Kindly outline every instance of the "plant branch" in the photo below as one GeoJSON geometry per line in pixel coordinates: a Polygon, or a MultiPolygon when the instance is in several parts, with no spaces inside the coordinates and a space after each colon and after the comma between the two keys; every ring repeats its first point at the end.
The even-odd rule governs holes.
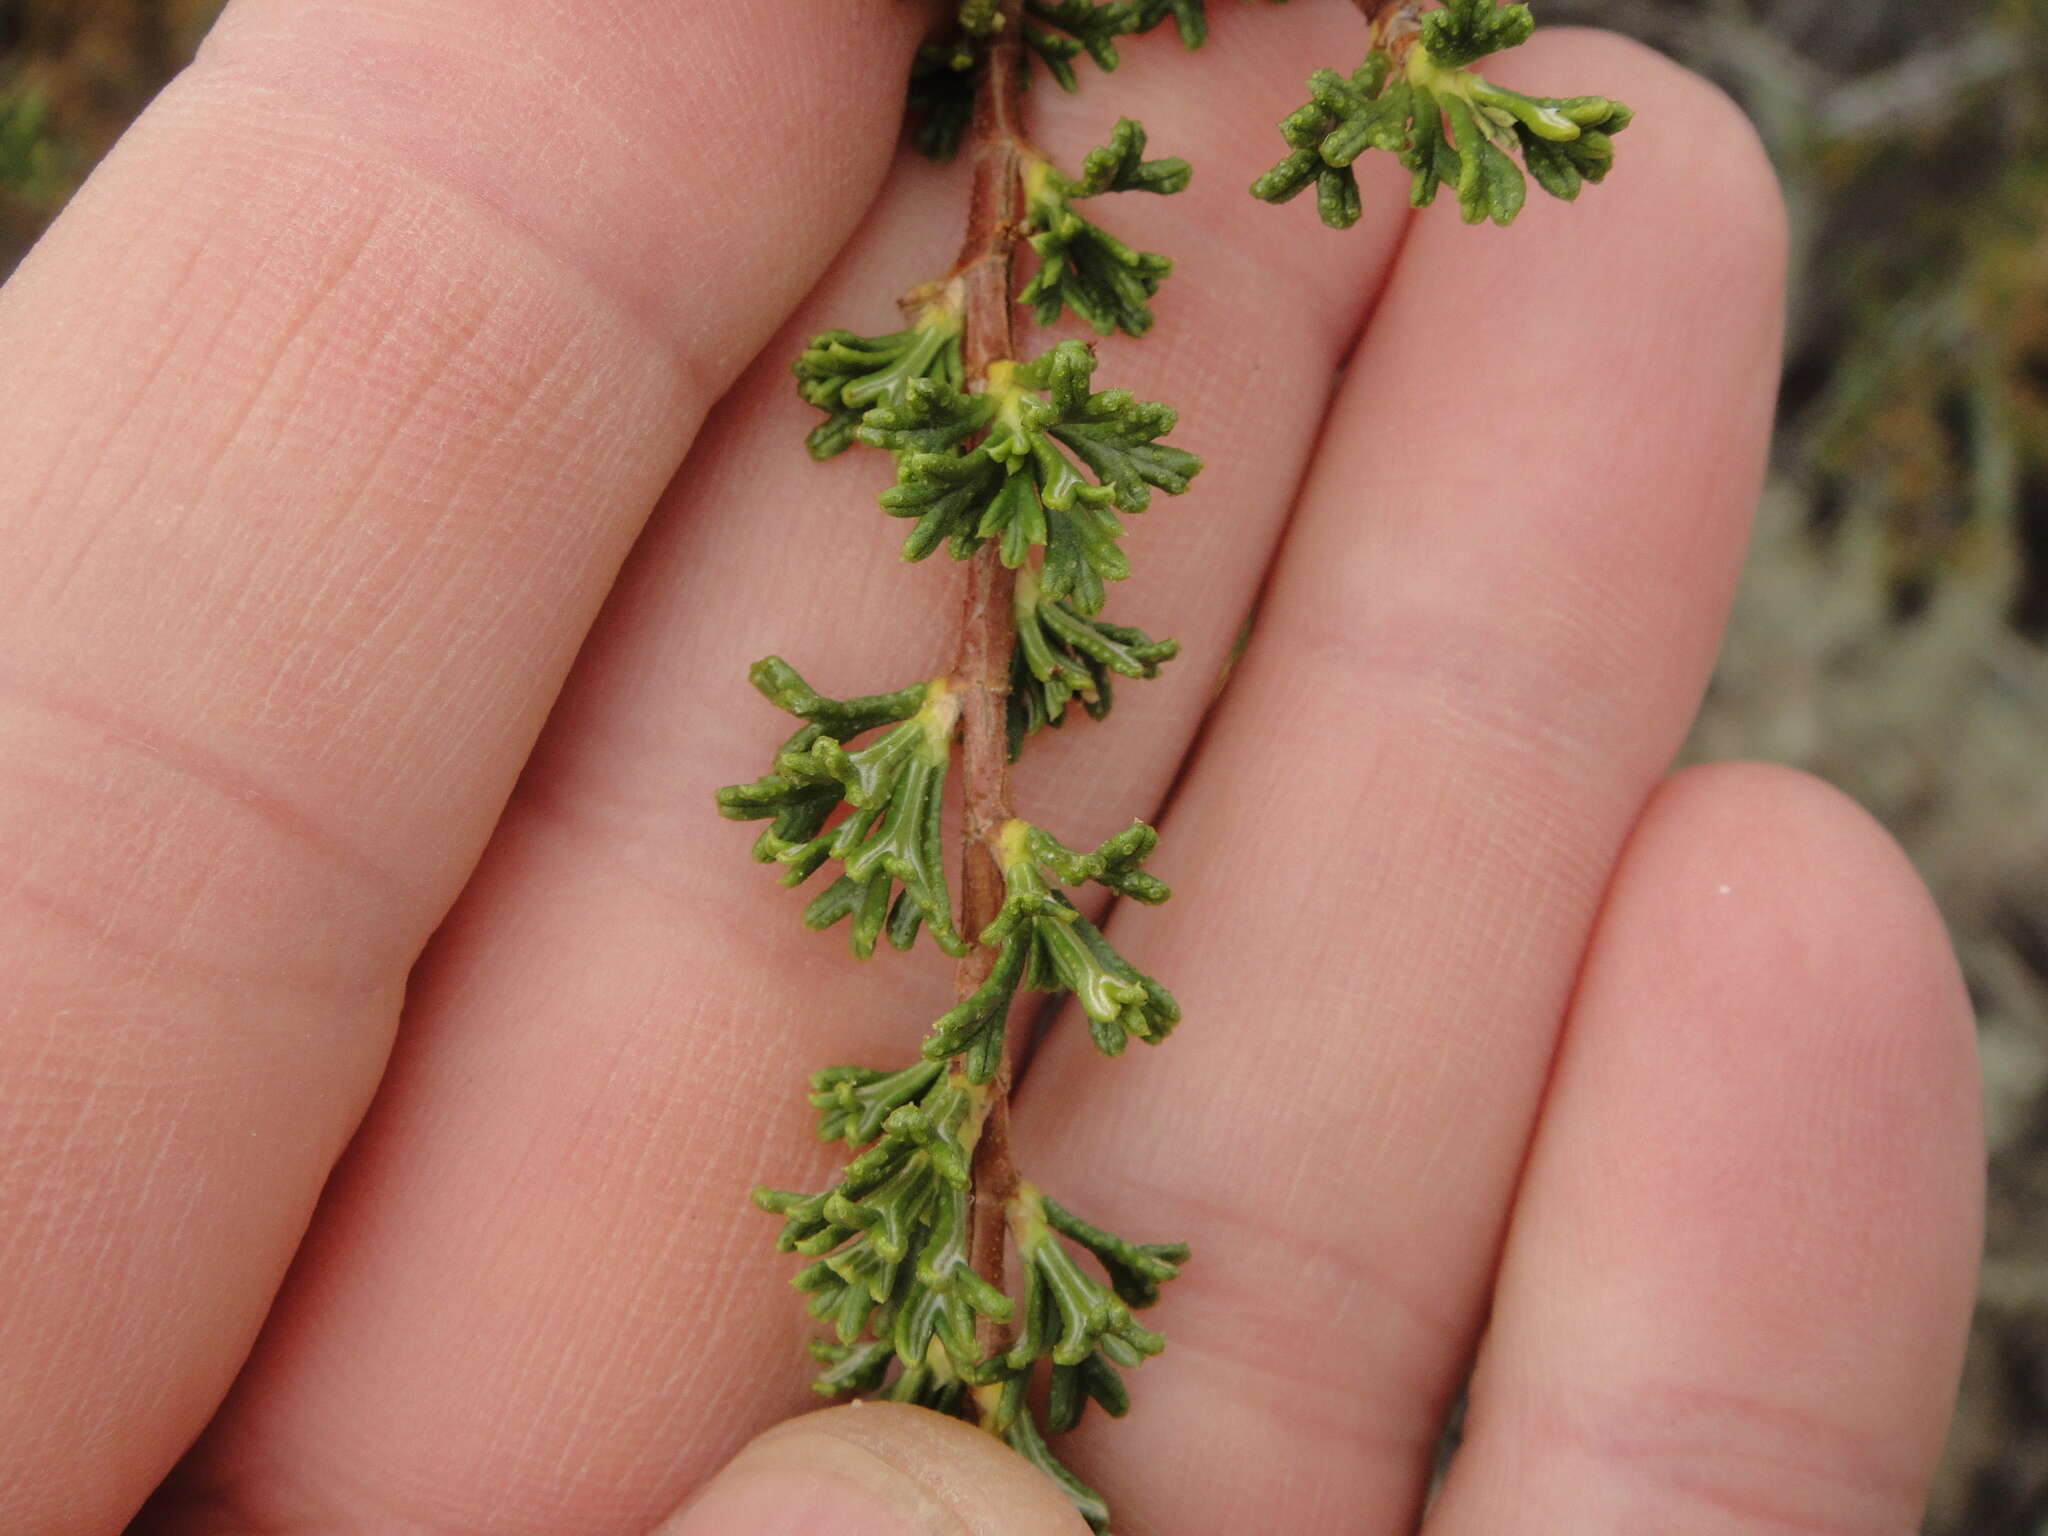
{"type": "MultiPolygon", "coordinates": [[[[1026,65],[1022,35],[1022,0],[1006,0],[979,77],[969,145],[974,171],[966,240],[952,278],[961,288],[963,362],[969,381],[983,380],[990,364],[1014,357],[1014,259],[1025,212],[1021,120],[1026,65]]],[[[993,843],[1011,814],[1008,777],[1007,702],[1014,635],[1012,602],[1015,574],[1002,563],[998,542],[988,540],[970,560],[952,681],[962,702],[961,772],[965,815],[961,931],[971,942],[998,914],[1006,891],[993,843]]],[[[992,1286],[1002,1290],[1006,1239],[1005,1207],[1018,1182],[1009,1142],[1008,1098],[1021,1039],[1012,1030],[998,1074],[988,1086],[988,1109],[974,1148],[971,1265],[992,1286]]],[[[963,1000],[981,986],[994,964],[995,952],[978,942],[959,966],[955,985],[963,1000]]],[[[985,1318],[978,1324],[983,1358],[1006,1346],[1002,1329],[985,1318]]]]}

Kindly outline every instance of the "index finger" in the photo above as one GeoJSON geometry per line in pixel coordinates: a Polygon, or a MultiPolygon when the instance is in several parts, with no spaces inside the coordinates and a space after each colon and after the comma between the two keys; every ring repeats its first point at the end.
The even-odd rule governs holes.
{"type": "Polygon", "coordinates": [[[1083,1030],[1058,1028],[1028,1074],[1016,1123],[1022,1171],[1093,1220],[1144,1240],[1189,1240],[1195,1258],[1164,1294],[1157,1325],[1172,1347],[1144,1372],[1128,1424],[1082,1424],[1077,1471],[1156,1530],[1412,1530],[1445,1411],[1486,1313],[1495,1258],[1566,1003],[1608,872],[1631,823],[1683,737],[1717,644],[1762,464],[1776,371],[1784,237],[1769,168],[1727,99],[1643,48],[1598,34],[1558,30],[1502,61],[1511,82],[1585,82],[1639,109],[1613,178],[1572,209],[1538,201],[1508,230],[1466,230],[1442,207],[1418,215],[1334,405],[1246,652],[1167,813],[1156,867],[1177,889],[1171,906],[1112,921],[1112,942],[1180,998],[1188,1017],[1161,1049],[1101,1067],[1083,1030]]]}
{"type": "Polygon", "coordinates": [[[0,1442],[10,1447],[0,1526],[46,1531],[117,1526],[198,1429],[245,1352],[327,1172],[381,1071],[408,965],[465,877],[615,570],[710,404],[829,258],[881,177],[918,16],[899,4],[818,7],[801,29],[747,0],[570,5],[550,0],[240,0],[193,69],[148,114],[0,297],[0,870],[0,1259],[0,1442]]]}

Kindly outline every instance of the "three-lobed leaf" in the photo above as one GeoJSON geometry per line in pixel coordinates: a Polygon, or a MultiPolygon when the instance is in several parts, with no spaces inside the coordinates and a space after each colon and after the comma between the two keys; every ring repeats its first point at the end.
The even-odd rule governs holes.
{"type": "Polygon", "coordinates": [[[1529,176],[1551,196],[1569,200],[1612,168],[1614,135],[1629,125],[1628,108],[1601,96],[1558,98],[1527,95],[1490,82],[1469,68],[1477,60],[1525,41],[1535,26],[1527,6],[1486,0],[1452,0],[1426,15],[1403,53],[1377,47],[1350,77],[1322,69],[1309,78],[1309,101],[1279,125],[1289,154],[1252,184],[1254,197],[1283,203],[1314,184],[1323,222],[1346,229],[1360,217],[1362,205],[1353,165],[1369,148],[1391,152],[1411,174],[1410,202],[1418,208],[1429,204],[1444,185],[1452,187],[1466,221],[1510,224],[1525,204],[1529,176]]]}
{"type": "Polygon", "coordinates": [[[1032,306],[1038,324],[1052,324],[1067,309],[1104,336],[1119,329],[1134,337],[1146,333],[1154,322],[1149,302],[1173,267],[1165,256],[1135,250],[1079,212],[1074,203],[1112,192],[1147,192],[1167,196],[1185,189],[1191,173],[1186,161],[1173,158],[1145,159],[1146,133],[1136,120],[1121,118],[1107,143],[1087,153],[1079,179],[1067,177],[1046,161],[1037,161],[1027,175],[1024,235],[1039,260],[1039,268],[1020,293],[1020,302],[1032,306]]]}
{"type": "Polygon", "coordinates": [[[1135,399],[1127,390],[1090,391],[1095,354],[1083,343],[1068,340],[1026,365],[1002,364],[983,392],[969,395],[939,380],[912,380],[900,405],[875,407],[857,430],[858,439],[896,454],[897,480],[879,499],[888,513],[917,520],[904,545],[905,559],[923,559],[944,544],[956,558],[966,558],[993,539],[1006,566],[1020,567],[1034,549],[1043,551],[1042,591],[1088,615],[1101,609],[1105,582],[1127,577],[1129,565],[1118,544],[1124,530],[1118,514],[1143,512],[1156,488],[1174,496],[1186,491],[1201,462],[1194,455],[1159,441],[1177,422],[1172,408],[1135,399]]]}

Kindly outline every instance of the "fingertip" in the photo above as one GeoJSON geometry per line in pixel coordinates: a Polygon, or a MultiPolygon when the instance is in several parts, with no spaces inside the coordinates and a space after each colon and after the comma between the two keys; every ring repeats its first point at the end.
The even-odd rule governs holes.
{"type": "Polygon", "coordinates": [[[1752,901],[1734,903],[1705,923],[1671,928],[1671,960],[1753,977],[1761,966],[1844,1014],[1904,1036],[1890,1043],[1944,1082],[1967,1086],[1974,1102],[1974,1030],[1970,1003],[1943,919],[1909,859],[1891,834],[1849,796],[1814,776],[1767,762],[1725,762],[1685,769],[1666,782],[1647,808],[1629,854],[1630,878],[1711,891],[1717,902],[1746,886],[1752,901]]]}
{"type": "MultiPolygon", "coordinates": [[[[1870,1213],[1867,1243],[1892,1254],[1891,1231],[1975,1233],[1982,1199],[1981,1097],[1971,1005],[1943,920],[1912,865],[1891,835],[1849,797],[1813,776],[1765,763],[1724,763],[1688,769],[1667,781],[1646,807],[1611,890],[1574,1018],[1608,1020],[1634,1038],[1639,1054],[1689,1064],[1685,1082],[1665,1080],[1674,1102],[1718,1103],[1730,1138],[1754,1148],[1780,1137],[1785,1157],[1807,1157],[1832,1198],[1870,1213]]],[[[1966,1299],[1977,1253],[1973,1240],[1927,1243],[1913,1264],[1919,1293],[1966,1299]]]]}
{"type": "Polygon", "coordinates": [[[1556,1113],[1578,1129],[1559,1143],[1634,1145],[1626,1176],[1587,1153],[1585,1189],[1633,1190],[1633,1223],[1612,1224],[1623,1245],[1661,1244],[1673,1296],[1689,1296],[1704,1334],[1722,1337],[1723,1365],[1746,1348],[1788,1393],[1797,1379],[1835,1415],[1931,1459],[1946,1413],[1969,1307],[1981,1233],[1983,1162],[1979,1081],[1969,1000],[1941,917],[1906,856],[1885,829],[1843,793],[1806,774],[1764,763],[1694,767],[1671,778],[1649,802],[1610,891],[1569,1026],[1556,1113]],[[1890,1352],[1818,1368],[1840,1345],[1843,1320],[1858,1316],[1890,1341],[1890,1352]],[[1771,1341],[1796,1342],[1810,1370],[1788,1372],[1771,1341]],[[1716,1271],[1726,1288],[1712,1307],[1701,1298],[1716,1271]]]}
{"type": "Polygon", "coordinates": [[[1938,913],[1895,843],[1864,811],[1821,781],[1780,767],[1743,763],[1691,769],[1668,780],[1650,800],[1627,847],[1596,927],[1518,1203],[1460,1455],[1435,1521],[1444,1536],[1557,1530],[1904,1530],[1916,1526],[1953,1398],[1978,1248],[1983,1169],[1967,1002],[1938,913]]]}
{"type": "Polygon", "coordinates": [[[962,1536],[1080,1536],[1086,1528],[1073,1508],[1048,1480],[992,1437],[956,1419],[892,1403],[855,1403],[784,1422],[754,1440],[676,1516],[659,1528],[657,1536],[962,1536]]]}
{"type": "Polygon", "coordinates": [[[1786,1007],[1797,1046],[1828,1053],[1852,1103],[1901,1105],[1891,1130],[1899,1150],[1897,1166],[1880,1155],[1869,1162],[1874,1183],[1895,1166],[1894,1192],[1903,1200],[1918,1194],[1917,1208],[1902,1206],[1907,1223],[1924,1232],[1953,1233],[1959,1240],[1946,1249],[1933,1242],[1929,1272],[1929,1287],[1946,1289],[1958,1323],[1968,1312],[1981,1247],[1985,1176],[1982,1088],[1974,1010],[1944,917],[1902,846],[1870,813],[1840,790],[1810,775],[1767,763],[1731,763],[1693,768],[1667,785],[1668,806],[1699,821],[1696,843],[1711,842],[1717,823],[1734,839],[1741,820],[1760,873],[1773,880],[1778,922],[1807,933],[1810,949],[1802,975],[1808,1010],[1786,1007]],[[1829,1036],[1826,1019],[1841,1020],[1829,1036]]]}

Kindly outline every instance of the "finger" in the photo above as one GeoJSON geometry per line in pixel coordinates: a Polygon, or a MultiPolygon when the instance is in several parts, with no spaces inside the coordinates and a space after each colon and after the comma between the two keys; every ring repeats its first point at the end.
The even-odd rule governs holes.
{"type": "Polygon", "coordinates": [[[1939,918],[1904,859],[1876,825],[1830,789],[1781,770],[1744,766],[1688,772],[1661,790],[1632,839],[1601,916],[1517,1207],[1492,1321],[1467,1410],[1466,1436],[1428,1535],[1681,1530],[1703,1536],[1916,1530],[1953,1402],[1982,1232],[1982,1146],[1970,1008],[1939,918]]]}
{"type": "Polygon", "coordinates": [[[853,1404],[785,1422],[758,1437],[656,1536],[961,1536],[1080,1536],[1087,1528],[1055,1485],[993,1437],[954,1419],[893,1403],[853,1404]]]}
{"type": "Polygon", "coordinates": [[[0,922],[0,1295],[0,1436],[11,1448],[0,1526],[51,1531],[117,1526],[202,1422],[244,1352],[331,1162],[377,1078],[407,966],[467,872],[613,571],[713,397],[827,259],[883,167],[871,144],[889,132],[897,102],[864,87],[899,72],[917,21],[904,6],[831,7],[799,34],[733,0],[568,11],[545,0],[244,0],[0,296],[0,829],[7,901],[0,922]]]}
{"type": "Polygon", "coordinates": [[[1561,33],[1512,57],[1510,79],[1541,89],[1585,81],[1641,109],[1614,178],[1574,207],[1532,206],[1508,232],[1465,230],[1443,209],[1419,216],[1339,397],[1244,661],[1167,818],[1157,867],[1178,892],[1164,911],[1121,913],[1112,938],[1181,999],[1188,1021],[1159,1051],[1104,1067],[1079,1029],[1059,1028],[1025,1084],[1018,1124],[1024,1173],[1093,1220],[1143,1240],[1189,1240],[1196,1256],[1159,1308],[1170,1351],[1137,1382],[1128,1423],[1083,1426],[1076,1458],[1133,1532],[1274,1527],[1387,1531],[1412,1527],[1437,1429],[1483,1316],[1492,1266],[1563,1009],[1612,859],[1694,712],[1724,619],[1768,434],[1782,275],[1782,223],[1768,169],[1735,109],[1703,84],[1638,47],[1594,34],[1561,33]]]}
{"type": "MultiPolygon", "coordinates": [[[[814,466],[799,444],[817,416],[795,399],[786,367],[806,334],[830,326],[887,329],[895,295],[947,267],[959,238],[964,182],[908,163],[843,266],[721,407],[615,595],[483,868],[419,974],[395,1065],[246,1376],[189,1470],[195,1529],[305,1510],[336,1525],[415,1520],[488,1528],[609,1529],[653,1522],[755,1430],[807,1402],[806,1322],[769,1220],[746,1204],[751,1183],[817,1187],[834,1156],[818,1146],[802,1096],[805,1074],[838,1061],[903,1064],[950,997],[950,969],[927,947],[854,965],[841,934],[811,935],[797,924],[804,899],[746,860],[752,830],[715,821],[711,789],[760,772],[787,728],[745,685],[748,663],[776,651],[838,695],[895,687],[945,666],[959,603],[958,571],[898,559],[902,530],[875,508],[888,463],[876,453],[814,466]]],[[[1117,105],[1145,119],[1157,152],[1207,152],[1187,199],[1118,199],[1098,216],[1136,243],[1180,259],[1143,345],[1104,342],[1101,380],[1174,400],[1184,440],[1217,460],[1185,500],[1155,504],[1129,535],[1139,575],[1111,594],[1111,615],[1152,623],[1161,589],[1201,593],[1167,676],[1123,691],[1110,731],[1071,726],[1058,743],[1100,781],[1081,815],[1128,817],[1164,793],[1256,585],[1365,301],[1399,229],[1399,183],[1378,186],[1388,212],[1377,238],[1290,248],[1242,193],[1264,148],[1214,125],[1278,119],[1312,64],[1355,42],[1356,20],[1341,7],[1223,11],[1212,50],[1190,57],[1161,37],[1130,49],[1117,105]]],[[[1115,120],[1084,93],[1054,122],[1055,95],[1034,96],[1034,134],[1070,163],[1115,120]]]]}

